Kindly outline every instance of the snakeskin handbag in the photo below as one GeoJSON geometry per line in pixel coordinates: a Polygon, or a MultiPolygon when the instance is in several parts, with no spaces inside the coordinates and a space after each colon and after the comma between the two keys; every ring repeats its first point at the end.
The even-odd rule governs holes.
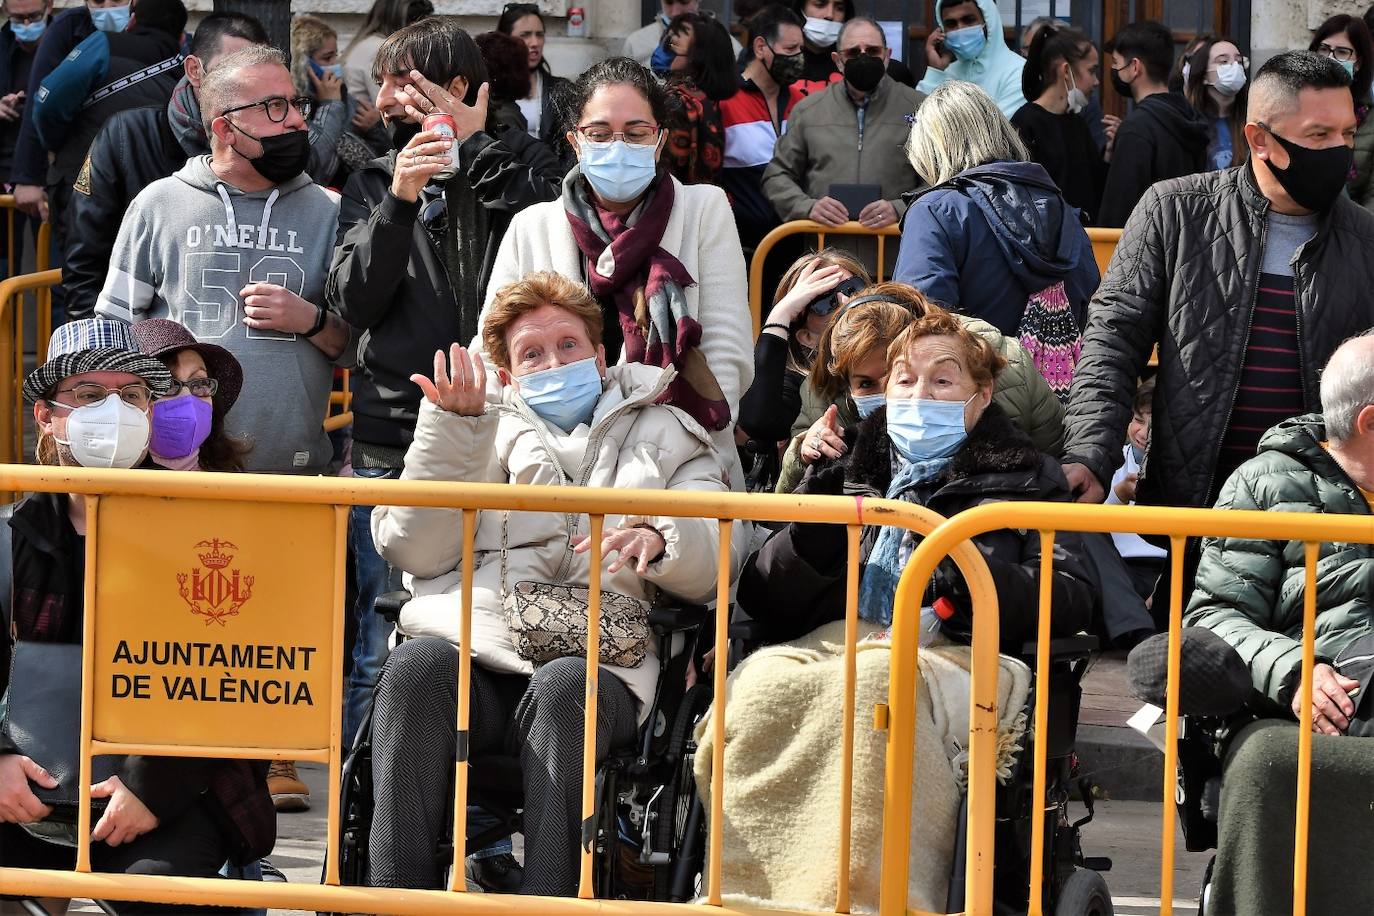
{"type": "MultiPolygon", "coordinates": [[[[500,582],[502,606],[517,650],[522,658],[537,664],[566,656],[586,658],[588,645],[589,588],[524,580],[516,582],[511,590],[507,592],[507,525],[509,512],[503,512],[500,569],[500,582]]],[[[627,668],[638,667],[645,659],[649,634],[647,602],[603,589],[601,593],[599,657],[601,663],[627,668]]]]}

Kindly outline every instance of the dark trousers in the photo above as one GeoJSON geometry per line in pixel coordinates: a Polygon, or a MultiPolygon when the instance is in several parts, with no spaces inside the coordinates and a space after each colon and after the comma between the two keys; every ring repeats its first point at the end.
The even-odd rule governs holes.
{"type": "MultiPolygon", "coordinates": [[[[161,824],[155,829],[131,842],[113,848],[99,841],[91,846],[92,870],[105,873],[141,875],[170,875],[186,877],[217,877],[229,855],[230,847],[216,823],[206,801],[201,800],[176,819],[161,824]]],[[[75,868],[76,849],[34,838],[18,824],[0,823],[0,866],[71,871],[75,868]]],[[[206,912],[205,906],[180,906],[119,902],[114,904],[120,914],[206,912]]]]}
{"type": "MultiPolygon", "coordinates": [[[[374,704],[373,739],[373,784],[375,803],[369,839],[370,886],[440,888],[442,873],[435,854],[452,804],[448,785],[455,761],[458,649],[443,639],[423,638],[404,642],[390,655],[379,679],[374,704]]],[[[524,781],[525,867],[521,893],[569,897],[577,891],[580,825],[585,661],[580,658],[558,658],[539,667],[532,677],[494,673],[473,665],[469,729],[471,757],[506,754],[519,759],[524,781]]],[[[636,701],[619,678],[605,672],[598,678],[597,759],[602,761],[611,749],[633,742],[637,719],[636,701]]]]}

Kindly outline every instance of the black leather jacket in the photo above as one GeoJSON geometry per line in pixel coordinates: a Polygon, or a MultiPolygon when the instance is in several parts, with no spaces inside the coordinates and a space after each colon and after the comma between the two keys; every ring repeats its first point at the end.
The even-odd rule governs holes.
{"type": "Polygon", "coordinates": [[[558,197],[563,170],[548,147],[522,132],[510,130],[498,139],[485,132],[476,133],[458,147],[458,162],[478,204],[488,212],[488,231],[483,246],[478,288],[453,288],[440,243],[420,221],[420,202],[404,202],[390,193],[395,153],[378,159],[349,177],[342,195],[336,248],[326,287],[329,305],[364,335],[359,356],[361,370],[353,384],[354,440],[404,450],[412,440],[421,394],[409,376],[432,370],[434,350],[454,342],[468,344],[461,327],[461,316],[478,314],[496,254],[512,216],[526,206],[558,197]]]}
{"type": "MultiPolygon", "coordinates": [[[[173,174],[183,166],[191,154],[180,144],[169,123],[167,105],[122,111],[107,121],[94,141],[72,197],[72,226],[80,229],[70,233],[63,278],[69,316],[73,319],[93,317],[96,300],[104,284],[117,234],[127,206],[150,183],[173,174]]],[[[209,152],[207,148],[193,151],[198,154],[209,152]]]]}
{"type": "MultiPolygon", "coordinates": [[[[1120,465],[1137,382],[1156,344],[1160,353],[1151,436],[1138,484],[1138,503],[1199,507],[1211,504],[1223,481],[1214,480],[1220,446],[1238,390],[1258,288],[1269,206],[1248,165],[1159,183],[1148,191],[1129,219],[1105,276],[1092,301],[1066,419],[1065,462],[1088,466],[1105,488],[1120,465]]],[[[1300,366],[1307,410],[1320,412],[1319,375],[1330,355],[1344,339],[1374,327],[1374,216],[1344,196],[1320,217],[1316,236],[1300,248],[1293,262],[1300,366]]]]}

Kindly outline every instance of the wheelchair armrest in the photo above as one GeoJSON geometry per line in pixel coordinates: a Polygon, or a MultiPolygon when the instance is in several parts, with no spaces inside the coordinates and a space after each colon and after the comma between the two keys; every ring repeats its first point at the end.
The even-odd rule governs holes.
{"type": "MultiPolygon", "coordinates": [[[[1049,653],[1051,662],[1070,661],[1086,658],[1100,649],[1100,640],[1095,635],[1082,634],[1075,636],[1050,639],[1049,653]]],[[[1037,643],[1033,641],[1024,644],[1022,648],[1022,660],[1028,660],[1032,667],[1037,656],[1037,643]]]]}
{"type": "Polygon", "coordinates": [[[374,601],[374,611],[393,624],[397,622],[403,605],[411,599],[410,592],[403,590],[398,590],[379,595],[374,601]]]}
{"type": "Polygon", "coordinates": [[[700,627],[707,614],[707,609],[700,605],[681,605],[679,606],[651,606],[648,614],[650,626],[654,632],[660,635],[695,629],[700,627]]]}

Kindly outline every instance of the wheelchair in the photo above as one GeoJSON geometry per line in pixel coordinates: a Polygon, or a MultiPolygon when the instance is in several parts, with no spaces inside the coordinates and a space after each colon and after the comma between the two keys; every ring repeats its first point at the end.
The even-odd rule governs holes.
{"type": "MultiPolygon", "coordinates": [[[[649,610],[650,629],[657,644],[660,668],[649,712],[632,745],[614,748],[595,773],[596,817],[592,831],[594,895],[598,898],[687,902],[696,896],[705,857],[705,816],[693,779],[694,729],[711,704],[710,686],[702,682],[686,687],[687,664],[697,655],[697,636],[709,611],[701,606],[655,607],[649,610]]],[[[368,870],[368,838],[373,806],[371,720],[370,710],[353,741],[342,766],[340,847],[338,851],[341,884],[364,885],[368,870]]],[[[485,828],[469,825],[465,846],[470,853],[512,836],[522,829],[523,777],[518,758],[490,754],[470,760],[468,806],[479,808],[496,822],[485,828]]],[[[453,866],[451,805],[445,805],[448,820],[435,856],[442,874],[453,866]]],[[[374,610],[394,624],[409,594],[403,591],[379,596],[374,610]]]]}

